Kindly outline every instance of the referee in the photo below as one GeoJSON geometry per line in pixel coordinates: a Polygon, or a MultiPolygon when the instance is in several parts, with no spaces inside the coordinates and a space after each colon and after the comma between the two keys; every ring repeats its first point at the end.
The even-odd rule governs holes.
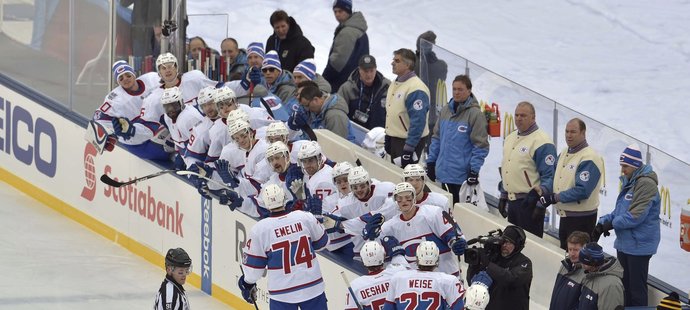
{"type": "Polygon", "coordinates": [[[169,249],[165,258],[166,276],[162,283],[156,298],[154,306],[154,310],[189,310],[190,306],[183,286],[186,281],[186,277],[190,274],[192,269],[191,265],[192,263],[191,259],[184,249],[180,248],[169,249]]]}

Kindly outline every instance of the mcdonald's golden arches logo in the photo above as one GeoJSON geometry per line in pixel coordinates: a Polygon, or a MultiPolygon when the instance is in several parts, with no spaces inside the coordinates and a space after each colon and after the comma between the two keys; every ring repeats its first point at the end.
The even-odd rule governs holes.
{"type": "Polygon", "coordinates": [[[670,190],[668,187],[662,186],[660,190],[661,200],[661,213],[663,216],[668,218],[668,220],[671,220],[671,210],[672,212],[671,204],[672,206],[671,201],[670,190]]]}

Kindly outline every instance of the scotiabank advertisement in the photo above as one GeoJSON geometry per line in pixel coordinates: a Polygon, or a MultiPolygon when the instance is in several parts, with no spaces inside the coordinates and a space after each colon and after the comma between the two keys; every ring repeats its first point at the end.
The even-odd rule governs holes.
{"type": "MultiPolygon", "coordinates": [[[[32,186],[19,189],[24,191],[84,225],[89,227],[133,252],[161,266],[167,249],[175,247],[183,247],[193,259],[194,276],[189,279],[190,283],[238,309],[254,309],[253,305],[245,303],[236,284],[240,276],[241,250],[246,242],[255,220],[238,212],[232,212],[225,206],[201,198],[193,187],[174,174],[167,174],[138,183],[117,188],[106,185],[98,179],[105,174],[118,181],[125,181],[157,172],[162,169],[148,163],[117,147],[111,152],[97,153],[96,149],[84,139],[85,129],[60,115],[0,84],[0,168],[11,174],[7,183],[18,184],[17,180],[28,181],[32,186]],[[38,196],[49,196],[45,200],[38,196]]],[[[347,288],[339,274],[343,270],[351,281],[358,276],[328,259],[319,256],[330,308],[342,308],[345,303],[347,288]]],[[[265,279],[259,281],[259,307],[268,309],[268,297],[265,279]]]]}

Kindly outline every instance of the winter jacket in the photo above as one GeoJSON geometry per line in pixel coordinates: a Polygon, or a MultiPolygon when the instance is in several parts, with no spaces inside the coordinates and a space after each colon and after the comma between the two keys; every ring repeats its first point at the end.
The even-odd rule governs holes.
{"type": "Polygon", "coordinates": [[[428,121],[429,99],[429,91],[427,86],[412,72],[399,77],[389,85],[386,100],[386,116],[385,131],[387,136],[405,139],[405,144],[412,148],[416,148],[420,140],[429,135],[430,130],[427,126],[428,121]]]}
{"type": "Polygon", "coordinates": [[[658,189],[658,178],[650,165],[643,165],[634,172],[630,179],[626,178],[623,174],[620,178],[622,186],[616,202],[616,206],[612,213],[602,216],[597,223],[611,222],[616,234],[614,248],[626,254],[641,256],[652,255],[656,253],[660,240],[660,195],[658,189]]]}
{"type": "Polygon", "coordinates": [[[603,183],[602,173],[604,170],[604,163],[602,158],[588,145],[585,140],[581,144],[572,148],[565,148],[558,157],[555,166],[556,166],[553,185],[553,192],[558,194],[558,202],[554,205],[560,217],[596,215],[599,204],[599,190],[603,183]]]}
{"type": "Polygon", "coordinates": [[[228,80],[238,80],[242,79],[244,75],[247,71],[249,67],[247,63],[247,55],[246,50],[240,49],[234,63],[229,65],[229,68],[227,72],[228,80]]]}
{"type": "Polygon", "coordinates": [[[280,98],[282,102],[287,102],[291,95],[295,92],[296,88],[291,72],[283,70],[280,76],[276,80],[273,84],[269,85],[265,80],[262,80],[262,84],[267,88],[270,93],[274,94],[280,98]]]}
{"type": "Polygon", "coordinates": [[[428,51],[422,56],[420,52],[417,52],[417,60],[415,64],[415,72],[429,88],[430,92],[430,101],[429,124],[430,130],[434,128],[442,109],[441,105],[445,102],[439,102],[437,101],[443,98],[437,98],[437,90],[438,82],[440,81],[445,84],[445,81],[447,77],[448,68],[447,63],[443,60],[439,59],[433,51],[428,51]],[[424,65],[420,64],[424,61],[424,65]]]}
{"type": "Polygon", "coordinates": [[[304,36],[300,27],[296,22],[293,17],[289,17],[289,29],[286,38],[281,41],[275,33],[270,36],[267,41],[265,50],[266,52],[274,50],[278,53],[280,60],[282,69],[292,72],[297,65],[303,60],[310,58],[314,58],[314,48],[310,41],[304,36]]]}
{"type": "Polygon", "coordinates": [[[351,132],[351,126],[347,117],[347,105],[341,98],[336,95],[328,95],[325,100],[320,112],[318,114],[309,112],[309,123],[311,128],[316,129],[327,129],[350,141],[354,141],[354,137],[351,132]]]}
{"type": "MultiPolygon", "coordinates": [[[[616,309],[617,306],[624,305],[624,288],[622,282],[623,272],[623,268],[618,261],[613,257],[609,257],[597,271],[593,272],[586,272],[581,284],[582,289],[577,309],[582,310],[603,310],[616,309]]],[[[560,310],[565,308],[556,308],[560,310]]]]}
{"type": "Polygon", "coordinates": [[[549,309],[573,310],[577,309],[582,287],[581,283],[585,276],[585,271],[579,263],[573,264],[568,257],[563,261],[556,279],[552,293],[550,305],[549,309]]]}
{"type": "Polygon", "coordinates": [[[385,126],[386,112],[386,99],[387,91],[390,85],[390,81],[377,71],[374,81],[371,87],[365,86],[360,79],[359,70],[354,70],[346,82],[342,85],[338,91],[338,95],[340,96],[348,103],[349,111],[348,117],[356,123],[368,129],[385,126]],[[368,120],[364,123],[360,122],[358,119],[354,117],[357,110],[358,110],[368,115],[368,120]]]}
{"type": "MultiPolygon", "coordinates": [[[[291,95],[290,95],[286,105],[287,110],[291,113],[298,110],[300,106],[299,101],[297,97],[297,89],[296,87],[291,95]]],[[[330,84],[320,75],[316,73],[314,80],[319,88],[323,93],[330,94],[332,89],[330,84]]]]}
{"type": "Polygon", "coordinates": [[[354,12],[349,19],[338,25],[335,31],[327,65],[323,73],[324,78],[329,81],[332,87],[337,91],[343,83],[347,80],[349,76],[358,66],[359,59],[363,56],[369,54],[369,41],[366,33],[367,25],[365,18],[361,12],[354,12]]]}
{"type": "Polygon", "coordinates": [[[467,178],[468,173],[472,171],[479,173],[489,151],[489,147],[486,118],[480,109],[475,97],[472,93],[465,102],[461,103],[456,102],[452,99],[443,109],[435,128],[430,147],[427,162],[436,162],[436,174],[439,181],[443,183],[456,184],[462,184],[467,178]]]}
{"type": "MultiPolygon", "coordinates": [[[[491,298],[485,310],[514,310],[529,309],[529,295],[532,278],[532,261],[522,253],[518,252],[508,257],[500,257],[496,259],[492,259],[486,270],[493,280],[493,284],[490,286],[489,291],[491,298]]],[[[467,284],[480,270],[480,265],[469,265],[467,272],[467,284]]]]}
{"type": "Polygon", "coordinates": [[[499,189],[501,192],[501,197],[513,201],[520,198],[518,194],[524,194],[529,192],[533,186],[540,186],[544,193],[551,193],[552,189],[554,172],[555,172],[556,150],[551,138],[547,133],[539,128],[536,123],[523,132],[514,131],[507,136],[504,140],[503,147],[503,157],[500,171],[502,180],[499,184],[499,189]]]}

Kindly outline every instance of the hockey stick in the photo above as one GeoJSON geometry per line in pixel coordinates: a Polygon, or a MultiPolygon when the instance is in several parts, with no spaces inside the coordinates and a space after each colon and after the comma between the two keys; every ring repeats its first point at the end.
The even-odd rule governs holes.
{"type": "Polygon", "coordinates": [[[177,171],[173,169],[167,169],[151,174],[128,181],[124,182],[120,182],[111,178],[111,177],[105,174],[101,175],[100,180],[104,183],[110,186],[116,187],[118,188],[123,186],[137,183],[146,180],[160,176],[169,173],[177,171]]]}
{"type": "Polygon", "coordinates": [[[354,301],[357,308],[357,309],[361,310],[363,309],[359,302],[358,301],[356,296],[354,293],[353,289],[352,289],[349,281],[346,276],[344,271],[341,271],[340,273],[347,287],[350,294],[351,294],[352,298],[354,301]]]}
{"type": "Polygon", "coordinates": [[[228,186],[224,183],[211,179],[206,176],[196,172],[184,170],[175,171],[177,175],[185,176],[192,175],[194,176],[205,180],[222,188],[236,193],[234,189],[228,186]]]}
{"type": "MultiPolygon", "coordinates": [[[[255,310],[259,310],[258,306],[256,302],[255,297],[253,300],[253,304],[255,308],[255,310]]],[[[239,267],[241,271],[241,273],[243,277],[245,276],[244,272],[242,268],[242,264],[240,264],[239,267]]]]}
{"type": "Polygon", "coordinates": [[[272,118],[276,119],[275,118],[274,114],[267,102],[262,98],[264,97],[259,97],[260,101],[265,109],[266,109],[267,112],[271,117],[272,118]]]}
{"type": "MultiPolygon", "coordinates": [[[[453,218],[446,210],[442,211],[442,214],[445,220],[450,223],[453,227],[456,233],[456,240],[460,238],[461,231],[458,225],[453,218]]],[[[459,262],[461,259],[461,255],[457,255],[459,262]]]]}
{"type": "Polygon", "coordinates": [[[311,141],[317,141],[317,137],[313,130],[309,125],[306,125],[301,128],[307,135],[311,141]]]}

